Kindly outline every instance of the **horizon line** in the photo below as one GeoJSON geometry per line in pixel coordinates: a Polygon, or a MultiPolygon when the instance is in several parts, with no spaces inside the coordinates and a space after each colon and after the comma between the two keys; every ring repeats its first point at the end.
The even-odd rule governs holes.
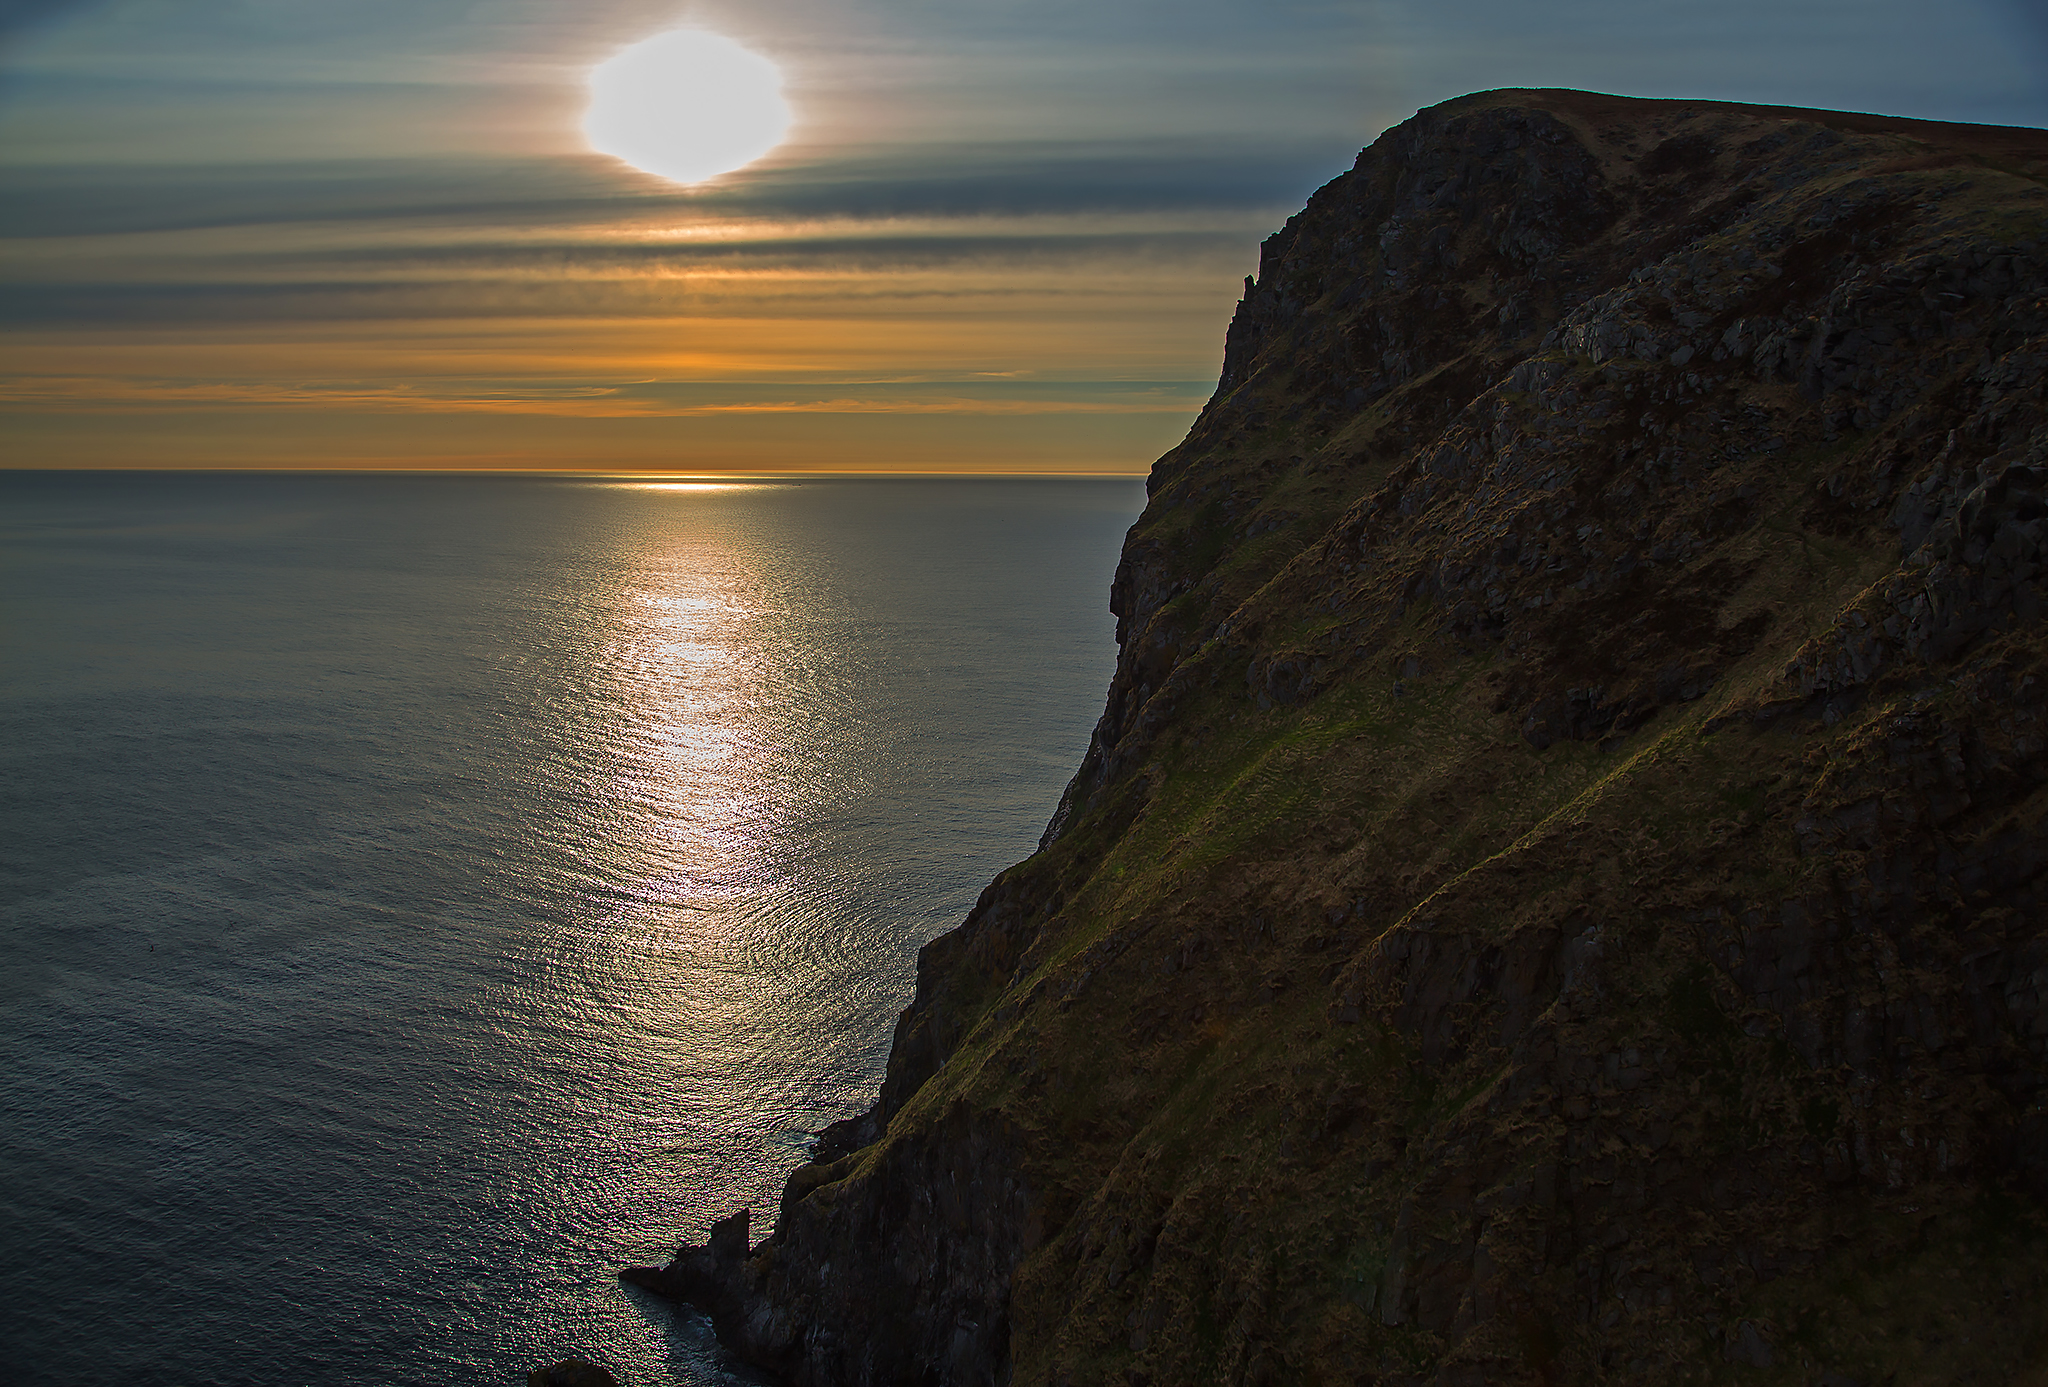
{"type": "Polygon", "coordinates": [[[0,466],[0,474],[131,474],[437,476],[510,476],[603,481],[687,481],[710,482],[780,481],[828,478],[940,478],[1144,480],[1151,473],[1149,464],[1144,471],[976,469],[960,468],[893,469],[827,468],[788,470],[683,471],[517,467],[437,467],[189,466],[136,464],[83,466],[0,466]]]}

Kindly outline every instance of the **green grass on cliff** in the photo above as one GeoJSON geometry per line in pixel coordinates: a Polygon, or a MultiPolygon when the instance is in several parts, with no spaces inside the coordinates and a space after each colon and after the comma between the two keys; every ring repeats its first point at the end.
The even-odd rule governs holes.
{"type": "MultiPolygon", "coordinates": [[[[1593,902],[1610,930],[1620,997],[1605,1045],[1689,1048],[1699,1111],[1684,1139],[1696,1159],[1739,1163],[1760,1145],[1832,1137],[1842,1118],[1775,1037],[1747,1035],[1733,997],[1695,964],[1658,956],[1663,925],[1629,912],[1631,882],[1674,857],[1715,858],[1715,844],[1755,845],[1719,855],[1724,875],[1702,882],[1706,895],[1776,900],[1805,865],[1750,833],[1801,793],[1781,776],[1788,755],[1827,763],[1908,696],[1884,696],[1836,728],[1800,721],[1761,730],[1702,731],[1718,700],[1671,711],[1610,753],[1570,742],[1537,753],[1487,714],[1484,661],[1411,682],[1409,697],[1360,684],[1302,706],[1253,715],[1234,688],[1192,705],[1184,724],[1204,731],[1164,750],[1141,815],[1126,825],[1112,802],[1033,863],[1042,871],[1093,864],[1059,916],[1064,937],[1026,984],[1061,985],[1082,951],[1147,923],[1082,994],[1080,1007],[979,1029],[915,1106],[971,1094],[1044,1132],[1043,1177],[1087,1194],[1065,1215],[1074,1230],[1129,1226],[1091,1260],[1068,1240],[1042,1246],[1019,1270],[1019,1282],[1071,1287],[1062,1360],[1076,1380],[1112,1380],[1143,1359],[1127,1325],[1095,1322],[1090,1304],[1188,1326],[1187,1351],[1221,1377],[1242,1370],[1246,1343],[1232,1327],[1245,1296],[1283,1299],[1288,1320],[1319,1344],[1364,1338],[1418,1372],[1441,1359],[1446,1343],[1425,1331],[1380,1323],[1377,1301],[1395,1282],[1393,1210],[1427,1173],[1405,1164],[1398,1149],[1328,1132],[1326,1113],[1346,1095],[1397,1121],[1409,1149],[1431,1150],[1480,1125],[1505,1071],[1500,1061],[1440,1073],[1418,1063],[1412,1042],[1371,1022],[1333,1029],[1319,975],[1301,970],[1266,1001],[1249,1001],[1216,971],[1237,955],[1213,953],[1167,984],[1146,972],[1190,920],[1227,916],[1235,878],[1268,856],[1301,853],[1304,833],[1326,838],[1331,904],[1342,900],[1354,851],[1385,860],[1406,848],[1407,886],[1383,903],[1381,924],[1431,898],[1481,924],[1457,899],[1513,902],[1496,927],[1593,902]],[[1103,1279],[1131,1240],[1178,1246],[1222,1279],[1204,1288],[1141,1264],[1113,1296],[1103,1279]],[[1488,790],[1461,803],[1438,790],[1484,774],[1488,790]],[[1103,1144],[1123,1153],[1105,1175],[1103,1144]]],[[[1883,1210],[1825,1235],[1858,1249],[1815,1276],[1781,1278],[1744,1292],[1718,1337],[1696,1343],[1700,1383],[1807,1383],[1796,1364],[1818,1360],[1902,1384],[1948,1382],[1983,1350],[1944,1338],[1984,1331],[1961,1303],[2039,1303],[2048,1250],[2024,1238],[1981,1260],[1966,1211],[1948,1211],[1920,1237],[1883,1210]],[[1754,1319],[1778,1355],[1769,1370],[1727,1360],[1727,1344],[1742,1319],[1754,1319]]],[[[1569,1329],[1538,1317],[1506,1321],[1513,1351],[1533,1369],[1558,1358],[1569,1329]]],[[[2041,1363],[2040,1335],[2008,1325],[2010,1361],[2041,1363]]]]}

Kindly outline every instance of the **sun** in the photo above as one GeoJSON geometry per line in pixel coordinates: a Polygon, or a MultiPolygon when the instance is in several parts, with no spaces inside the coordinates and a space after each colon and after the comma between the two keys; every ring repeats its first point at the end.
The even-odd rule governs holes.
{"type": "Polygon", "coordinates": [[[591,147],[655,175],[682,184],[694,184],[752,163],[783,142],[793,114],[783,95],[781,73],[772,62],[724,36],[701,29],[683,29],[656,35],[621,51],[590,72],[591,99],[583,125],[591,147]]]}

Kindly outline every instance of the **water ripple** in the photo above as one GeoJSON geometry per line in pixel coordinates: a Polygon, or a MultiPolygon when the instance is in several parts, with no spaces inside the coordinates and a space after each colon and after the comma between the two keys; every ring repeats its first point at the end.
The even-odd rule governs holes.
{"type": "Polygon", "coordinates": [[[1112,652],[1103,598],[1119,538],[1143,499],[1136,483],[864,482],[681,488],[502,478],[1,476],[0,945],[1,1228],[0,1322],[15,1370],[33,1382],[507,1382],[542,1360],[582,1351],[640,1384],[732,1382],[702,1325],[617,1284],[616,1266],[657,1256],[740,1203],[766,1211],[809,1132],[871,1097],[920,944],[961,917],[989,876],[1029,851],[1093,725],[1112,652]]]}

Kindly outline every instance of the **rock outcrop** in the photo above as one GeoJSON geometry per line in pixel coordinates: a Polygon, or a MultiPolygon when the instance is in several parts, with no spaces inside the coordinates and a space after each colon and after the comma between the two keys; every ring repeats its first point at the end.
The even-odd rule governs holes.
{"type": "Polygon", "coordinates": [[[743,1222],[641,1280],[707,1305],[736,1351],[800,1384],[1545,1383],[2015,1381],[2048,1365],[2048,627],[2048,133],[1790,110],[1521,90],[1454,100],[1390,130],[1268,242],[1229,332],[1220,386],[1183,444],[1158,462],[1114,583],[1120,664],[1092,745],[1038,853],[993,883],[963,926],[925,949],[876,1110],[833,1129],[788,1185],[772,1237],[750,1247],[743,1222]]]}

